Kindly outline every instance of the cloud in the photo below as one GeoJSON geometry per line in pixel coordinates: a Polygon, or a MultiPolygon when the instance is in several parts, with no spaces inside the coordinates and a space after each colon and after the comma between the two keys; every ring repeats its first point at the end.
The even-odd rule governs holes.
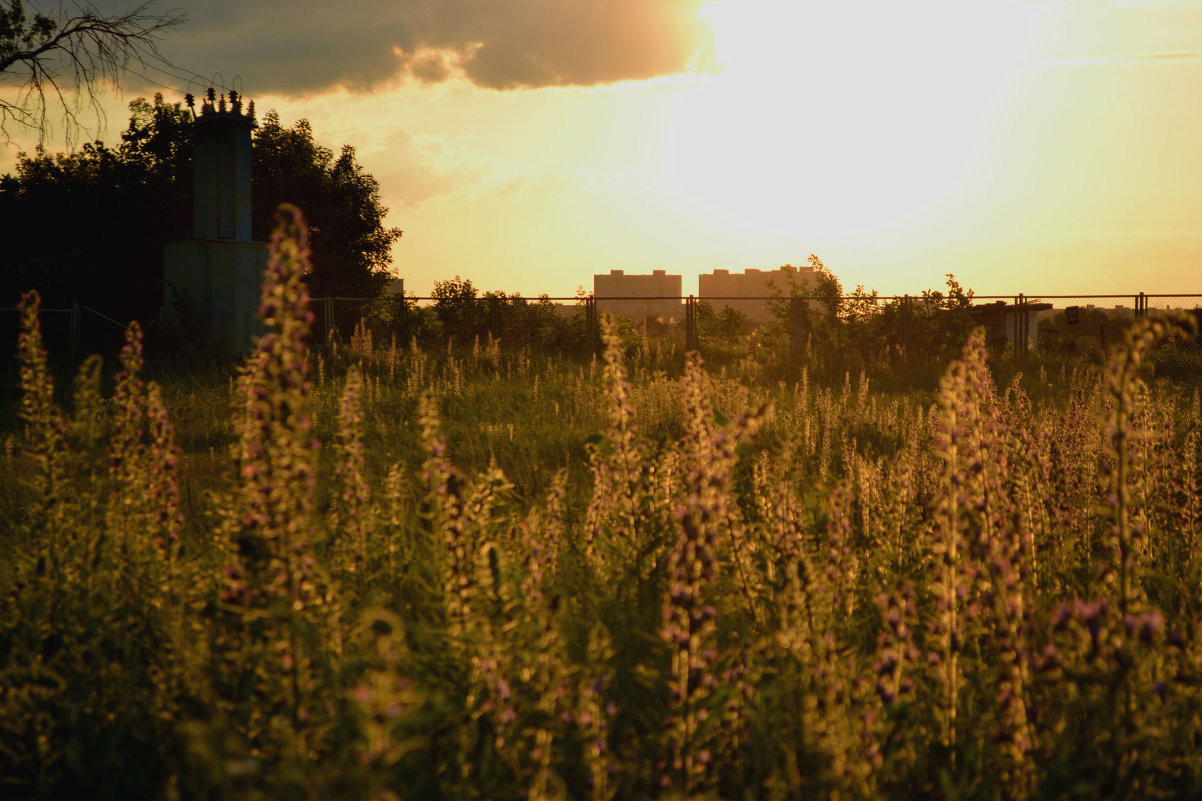
{"type": "MultiPolygon", "coordinates": [[[[248,93],[312,94],[340,86],[365,92],[409,78],[432,84],[460,74],[478,86],[496,89],[605,84],[685,72],[713,53],[712,30],[697,14],[707,0],[358,0],[338,2],[316,0],[187,0],[180,5],[190,20],[164,36],[160,49],[169,61],[207,78],[220,70],[228,83],[238,73],[248,93]]],[[[96,5],[104,14],[127,10],[134,0],[97,0],[96,5]]]]}
{"type": "MultiPolygon", "coordinates": [[[[387,190],[389,202],[398,204],[397,208],[410,209],[435,197],[452,195],[458,191],[473,185],[489,173],[486,166],[449,145],[439,136],[416,137],[405,131],[396,131],[373,145],[372,151],[387,154],[373,174],[387,190]]],[[[367,160],[371,155],[365,150],[362,157],[367,160]]]]}
{"type": "Polygon", "coordinates": [[[1202,60],[1202,51],[1178,51],[1174,52],[1156,52],[1117,54],[1078,58],[1047,59],[1034,62],[1035,67],[1087,66],[1123,63],[1152,62],[1186,62],[1202,60]]]}
{"type": "Polygon", "coordinates": [[[1186,61],[1202,59],[1202,51],[1181,51],[1179,52],[1163,52],[1127,54],[1110,57],[1109,60],[1122,61],[1186,61]]]}

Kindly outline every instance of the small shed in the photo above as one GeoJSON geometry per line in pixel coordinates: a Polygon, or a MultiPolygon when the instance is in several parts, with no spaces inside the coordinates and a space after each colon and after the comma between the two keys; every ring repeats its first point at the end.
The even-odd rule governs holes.
{"type": "Polygon", "coordinates": [[[1052,308],[1052,303],[1026,302],[1019,304],[1010,304],[1000,300],[993,303],[974,306],[971,311],[976,323],[985,327],[988,342],[1000,344],[1007,342],[1019,346],[1020,339],[1026,339],[1026,349],[1033,352],[1038,350],[1038,313],[1052,308]]]}

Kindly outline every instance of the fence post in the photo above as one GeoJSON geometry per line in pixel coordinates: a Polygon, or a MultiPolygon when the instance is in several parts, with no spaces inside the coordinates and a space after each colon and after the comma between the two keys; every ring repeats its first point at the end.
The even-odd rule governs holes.
{"type": "Polygon", "coordinates": [[[400,299],[397,326],[399,331],[402,344],[403,347],[407,347],[409,343],[408,328],[408,305],[403,295],[401,295],[400,299]]]}
{"type": "Polygon", "coordinates": [[[695,297],[691,295],[686,300],[686,351],[695,351],[699,350],[699,345],[696,316],[697,310],[697,302],[695,297]]]}
{"type": "Polygon", "coordinates": [[[1022,368],[1027,350],[1029,330],[1029,321],[1026,311],[1026,299],[1024,293],[1019,293],[1016,300],[1015,350],[1015,362],[1017,370],[1022,368]]]}
{"type": "Polygon", "coordinates": [[[902,298],[901,317],[901,343],[904,358],[909,360],[913,344],[912,340],[913,336],[913,321],[912,298],[907,294],[902,298]]]}
{"type": "Polygon", "coordinates": [[[591,296],[586,299],[585,305],[586,323],[586,337],[590,352],[595,353],[599,352],[600,348],[600,338],[598,316],[595,297],[591,296]]]}
{"type": "Polygon", "coordinates": [[[789,308],[790,367],[795,373],[800,374],[800,368],[804,360],[805,340],[805,318],[804,299],[799,297],[791,297],[789,308]]]}
{"type": "Polygon", "coordinates": [[[333,297],[327,297],[323,299],[323,312],[325,327],[325,338],[327,345],[331,340],[331,333],[335,330],[334,311],[334,301],[333,297]]]}
{"type": "Polygon", "coordinates": [[[70,314],[69,337],[69,347],[71,352],[74,353],[78,351],[81,333],[81,304],[78,302],[74,302],[70,314]]]}
{"type": "Polygon", "coordinates": [[[489,332],[494,341],[501,339],[502,329],[502,319],[500,298],[495,297],[488,297],[489,332]]]}

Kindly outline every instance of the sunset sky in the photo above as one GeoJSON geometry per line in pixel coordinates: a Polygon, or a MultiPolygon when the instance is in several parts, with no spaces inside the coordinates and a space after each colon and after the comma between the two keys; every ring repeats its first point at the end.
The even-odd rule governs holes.
{"type": "MultiPolygon", "coordinates": [[[[608,270],[681,273],[686,293],[695,292],[698,272],[803,263],[814,252],[852,289],[859,283],[888,295],[941,287],[948,271],[982,295],[1202,292],[1202,0],[445,0],[181,0],[190,21],[165,36],[160,49],[179,69],[239,82],[261,113],[275,107],[286,125],[308,117],[319,141],[332,147],[354,144],[362,164],[379,180],[392,223],[406,231],[394,250],[394,270],[421,296],[439,279],[459,274],[482,288],[567,296],[608,270]]],[[[130,98],[162,90],[170,101],[204,86],[147,69],[158,87],[132,75],[125,94],[111,99],[106,141],[117,142],[130,98]]],[[[120,0],[98,0],[105,12],[128,9],[120,0]]]]}

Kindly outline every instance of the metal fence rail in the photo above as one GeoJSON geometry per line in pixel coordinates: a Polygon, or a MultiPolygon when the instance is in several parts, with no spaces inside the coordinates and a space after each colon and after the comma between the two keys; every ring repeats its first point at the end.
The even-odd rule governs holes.
{"type": "MultiPolygon", "coordinates": [[[[44,346],[52,353],[75,353],[83,349],[91,351],[104,351],[119,348],[124,339],[124,333],[129,324],[119,322],[112,317],[85,304],[76,302],[69,308],[39,308],[39,320],[44,346]]],[[[11,307],[0,307],[0,319],[7,319],[12,343],[16,341],[21,309],[11,307]]],[[[152,329],[158,322],[152,320],[147,329],[152,329]]]]}
{"type": "MultiPolygon", "coordinates": [[[[537,299],[488,296],[450,301],[433,297],[379,298],[318,298],[311,301],[323,338],[334,336],[345,338],[360,323],[406,332],[415,326],[414,316],[431,310],[444,329],[456,325],[473,335],[491,336],[510,344],[527,344],[538,339],[537,328],[555,316],[570,319],[583,312],[587,329],[593,330],[600,315],[607,311],[654,335],[670,337],[678,332],[685,342],[695,343],[701,305],[718,314],[729,308],[741,314],[750,329],[797,314],[789,304],[800,300],[805,308],[818,309],[835,299],[849,313],[896,308],[904,330],[921,308],[937,302],[929,296],[913,295],[878,296],[846,295],[835,298],[812,296],[785,297],[777,296],[717,296],[541,297],[537,299]]],[[[1150,294],[1141,292],[1128,294],[1058,295],[975,295],[970,299],[976,312],[1002,304],[1020,327],[1009,335],[1020,346],[1024,340],[1038,347],[1038,325],[1074,310],[1073,319],[1084,313],[1086,320],[1101,316],[1116,322],[1163,308],[1202,309],[1202,293],[1150,294]]],[[[1086,324],[1074,322],[1073,336],[1085,336],[1086,324]]]]}
{"type": "MultiPolygon", "coordinates": [[[[328,297],[311,299],[314,343],[350,343],[355,336],[370,335],[378,344],[415,342],[424,347],[483,344],[504,348],[532,348],[565,353],[594,354],[601,349],[600,317],[607,312],[618,319],[619,331],[683,350],[700,349],[705,357],[732,355],[770,338],[791,363],[812,357],[812,350],[834,347],[826,327],[833,308],[844,331],[841,346],[854,349],[856,334],[873,333],[888,359],[922,357],[933,349],[932,320],[957,305],[986,329],[995,346],[1011,349],[1020,367],[1032,351],[1052,355],[1082,355],[1099,360],[1132,319],[1166,308],[1191,310],[1202,322],[1202,293],[1135,294],[982,295],[950,299],[942,295],[754,296],[521,297],[497,295],[451,298],[393,296],[378,298],[328,297]],[[869,333],[867,322],[878,327],[869,333]]],[[[69,308],[41,308],[43,337],[52,353],[118,349],[125,326],[111,316],[80,302],[69,308]]],[[[1161,372],[1202,376],[1202,342],[1196,337],[1190,342],[1171,344],[1158,350],[1155,360],[1161,372]]],[[[14,342],[18,309],[0,306],[0,314],[10,314],[14,342]]],[[[151,321],[149,336],[159,321],[151,321]]]]}

